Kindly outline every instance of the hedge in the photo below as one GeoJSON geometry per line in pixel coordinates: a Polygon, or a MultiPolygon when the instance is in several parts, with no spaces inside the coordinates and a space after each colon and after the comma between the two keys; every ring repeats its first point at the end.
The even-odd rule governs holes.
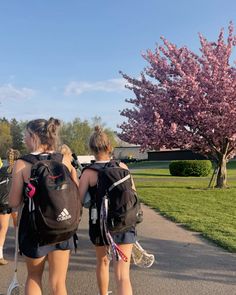
{"type": "Polygon", "coordinates": [[[174,176],[196,176],[198,177],[203,176],[207,176],[210,172],[212,168],[212,164],[210,160],[180,160],[176,161],[172,161],[169,166],[169,170],[171,175],[174,176]]]}

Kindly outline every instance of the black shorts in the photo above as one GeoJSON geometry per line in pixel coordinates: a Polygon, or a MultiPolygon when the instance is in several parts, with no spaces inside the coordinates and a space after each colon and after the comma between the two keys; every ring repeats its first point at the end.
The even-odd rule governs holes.
{"type": "Polygon", "coordinates": [[[49,253],[56,250],[72,250],[74,247],[73,236],[71,239],[52,245],[39,246],[32,241],[33,240],[28,239],[25,237],[26,238],[22,241],[21,239],[20,248],[20,252],[24,255],[30,258],[38,258],[46,256],[49,253]]]}
{"type": "Polygon", "coordinates": [[[9,206],[4,204],[5,205],[0,205],[0,214],[9,214],[13,211],[12,210],[9,206]]]}

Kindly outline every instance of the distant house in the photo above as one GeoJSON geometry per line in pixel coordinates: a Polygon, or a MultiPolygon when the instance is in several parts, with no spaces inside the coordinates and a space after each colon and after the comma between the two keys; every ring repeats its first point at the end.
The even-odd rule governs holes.
{"type": "Polygon", "coordinates": [[[148,159],[148,155],[147,152],[141,152],[140,150],[140,146],[136,146],[132,145],[133,146],[119,146],[114,148],[113,153],[113,158],[116,159],[125,160],[123,159],[128,159],[133,160],[131,159],[140,160],[144,160],[148,159]]]}
{"type": "Polygon", "coordinates": [[[113,157],[114,159],[125,160],[146,160],[148,159],[148,155],[146,151],[145,152],[141,152],[140,150],[141,146],[140,145],[130,144],[122,140],[117,136],[115,136],[115,139],[117,143],[117,145],[113,150],[113,157]]]}
{"type": "Polygon", "coordinates": [[[130,144],[121,140],[117,137],[116,140],[117,140],[118,146],[114,148],[114,158],[123,160],[130,159],[142,160],[157,161],[161,161],[184,160],[194,160],[194,159],[198,160],[207,159],[206,157],[198,153],[196,153],[190,150],[170,149],[161,149],[158,151],[154,151],[148,150],[144,152],[140,151],[141,146],[139,145],[130,144]]]}
{"type": "Polygon", "coordinates": [[[207,159],[206,157],[198,153],[195,153],[190,150],[184,150],[174,149],[172,150],[168,150],[152,151],[148,151],[148,160],[153,161],[163,161],[182,160],[202,160],[207,159]]]}

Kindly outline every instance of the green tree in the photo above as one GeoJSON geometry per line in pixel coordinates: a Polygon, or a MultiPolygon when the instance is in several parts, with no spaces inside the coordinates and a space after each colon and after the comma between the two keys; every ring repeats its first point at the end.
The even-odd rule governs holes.
{"type": "Polygon", "coordinates": [[[88,147],[89,139],[93,131],[95,126],[97,125],[101,126],[106,133],[107,133],[113,147],[115,147],[117,143],[115,139],[115,135],[113,131],[109,128],[105,128],[105,124],[102,121],[100,117],[94,117],[93,119],[92,117],[92,122],[90,122],[86,120],[82,121],[78,118],[77,118],[72,122],[68,122],[63,124],[61,131],[61,137],[62,143],[64,143],[68,145],[71,149],[74,152],[78,155],[83,155],[90,154],[89,145],[88,147]]]}
{"type": "Polygon", "coordinates": [[[11,147],[12,145],[12,138],[11,134],[10,125],[8,121],[4,118],[2,119],[0,119],[0,157],[5,158],[6,156],[7,149],[11,147]]]}
{"type": "Polygon", "coordinates": [[[12,119],[10,122],[10,128],[12,139],[12,148],[19,150],[21,153],[24,149],[23,136],[23,132],[22,128],[16,119],[12,119]]]}
{"type": "Polygon", "coordinates": [[[89,154],[88,144],[88,142],[91,132],[91,128],[88,121],[87,120],[83,121],[82,121],[78,118],[76,118],[73,122],[65,123],[63,124],[61,132],[61,136],[62,142],[66,144],[70,147],[72,151],[79,155],[89,154]]]}

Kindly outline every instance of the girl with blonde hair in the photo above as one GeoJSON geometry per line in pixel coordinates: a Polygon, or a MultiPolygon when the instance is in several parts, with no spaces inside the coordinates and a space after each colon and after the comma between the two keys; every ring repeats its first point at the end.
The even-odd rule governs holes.
{"type": "MultiPolygon", "coordinates": [[[[107,248],[109,244],[104,238],[100,226],[101,221],[99,217],[101,209],[98,204],[96,222],[94,222],[94,217],[92,213],[94,200],[97,204],[101,203],[98,196],[97,191],[98,172],[88,167],[81,175],[79,188],[80,196],[83,199],[88,191],[90,193],[92,201],[89,210],[89,233],[91,242],[94,244],[96,253],[97,263],[96,271],[98,287],[99,289],[100,295],[108,295],[109,277],[109,265],[110,261],[107,255],[107,248]]],[[[117,288],[117,295],[132,295],[132,289],[130,279],[130,262],[132,247],[136,240],[136,231],[134,227],[131,229],[118,233],[112,235],[114,241],[119,247],[123,253],[127,258],[126,262],[121,259],[117,261],[113,259],[115,277],[117,288]]],[[[90,138],[89,145],[91,152],[95,155],[95,164],[104,167],[111,159],[112,147],[109,139],[106,133],[98,126],[96,126],[94,131],[90,138]]],[[[120,163],[119,166],[124,169],[129,169],[124,163],[120,163]]],[[[133,189],[135,189],[133,182],[132,181],[133,189]]]]}

